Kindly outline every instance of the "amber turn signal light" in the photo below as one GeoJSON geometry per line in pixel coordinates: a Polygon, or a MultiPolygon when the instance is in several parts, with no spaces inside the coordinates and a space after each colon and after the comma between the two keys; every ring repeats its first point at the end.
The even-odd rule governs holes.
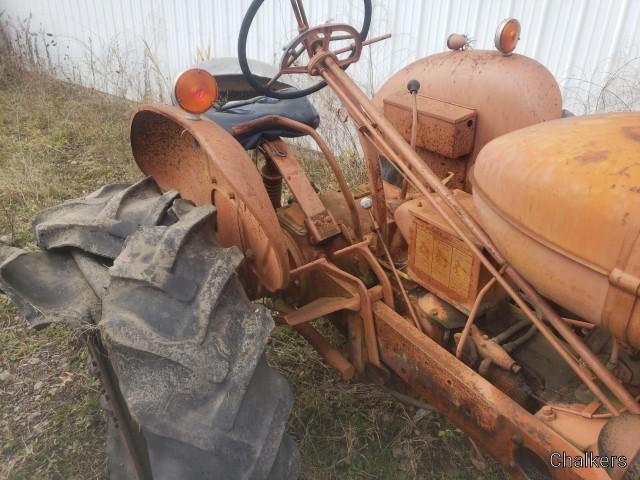
{"type": "Polygon", "coordinates": [[[185,71],[178,76],[175,82],[174,89],[174,97],[177,104],[184,110],[193,114],[200,114],[205,112],[213,106],[218,96],[218,86],[214,77],[208,72],[202,69],[193,68],[185,71]]]}
{"type": "Polygon", "coordinates": [[[514,18],[507,18],[501,22],[496,31],[495,38],[494,37],[495,46],[499,51],[505,55],[510,55],[515,49],[520,38],[521,26],[519,21],[514,18]]]}

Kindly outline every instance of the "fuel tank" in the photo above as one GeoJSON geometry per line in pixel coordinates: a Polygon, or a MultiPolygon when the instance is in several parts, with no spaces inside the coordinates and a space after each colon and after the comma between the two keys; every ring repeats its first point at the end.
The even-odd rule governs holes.
{"type": "Polygon", "coordinates": [[[619,340],[640,349],[640,306],[638,300],[640,274],[640,113],[618,113],[565,118],[531,126],[494,139],[480,151],[470,177],[473,187],[473,197],[483,227],[509,262],[527,278],[540,293],[587,321],[603,326],[619,340]]]}
{"type": "MultiPolygon", "coordinates": [[[[375,105],[399,131],[409,134],[412,120],[411,97],[406,85],[411,79],[420,81],[418,96],[418,153],[440,177],[445,178],[451,171],[455,174],[448,186],[471,192],[467,174],[481,148],[488,142],[496,137],[520,128],[561,117],[562,101],[559,87],[552,74],[540,63],[528,57],[516,54],[505,57],[501,52],[468,49],[443,52],[423,58],[398,71],[385,82],[372,100],[375,105]],[[432,147],[449,143],[453,146],[470,136],[449,134],[442,127],[444,118],[458,126],[457,119],[462,120],[473,129],[470,148],[463,151],[464,155],[447,153],[446,149],[432,147]],[[421,144],[420,137],[428,137],[429,141],[421,144]],[[470,117],[468,112],[474,112],[474,117],[470,117]]],[[[376,156],[375,152],[367,150],[365,143],[365,154],[376,156]]]]}

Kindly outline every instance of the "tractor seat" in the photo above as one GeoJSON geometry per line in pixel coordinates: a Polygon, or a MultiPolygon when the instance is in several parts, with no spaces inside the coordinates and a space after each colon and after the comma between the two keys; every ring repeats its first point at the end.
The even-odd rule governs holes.
{"type": "MultiPolygon", "coordinates": [[[[204,115],[232,134],[232,128],[237,125],[272,115],[277,115],[303,123],[313,128],[317,128],[320,121],[318,113],[306,97],[295,99],[281,100],[263,96],[259,96],[251,99],[228,102],[222,107],[218,109],[213,108],[207,111],[204,115]]],[[[293,138],[304,135],[298,131],[279,126],[275,126],[233,137],[247,150],[254,149],[265,140],[271,140],[281,137],[293,138]]]]}

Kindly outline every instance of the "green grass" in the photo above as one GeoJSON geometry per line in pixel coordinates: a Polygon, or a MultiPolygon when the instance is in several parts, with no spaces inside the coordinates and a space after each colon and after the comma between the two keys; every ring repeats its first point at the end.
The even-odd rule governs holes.
{"type": "MultiPolygon", "coordinates": [[[[300,444],[303,461],[303,479],[449,479],[504,478],[498,467],[491,466],[484,474],[475,469],[470,460],[471,450],[465,436],[439,414],[404,405],[379,387],[357,382],[342,382],[301,337],[285,327],[274,333],[267,352],[271,363],[288,377],[296,398],[288,429],[300,444]]],[[[0,68],[0,239],[26,249],[35,249],[28,221],[38,210],[88,193],[106,183],[130,181],[140,177],[131,156],[128,141],[128,125],[133,106],[128,102],[37,75],[0,68]]],[[[13,378],[0,385],[0,478],[26,479],[37,478],[85,479],[102,478],[106,475],[104,444],[104,417],[98,405],[99,383],[85,371],[86,352],[76,334],[62,325],[36,332],[28,329],[6,297],[0,295],[0,372],[9,372],[13,378]]],[[[317,174],[327,174],[321,167],[317,174]]]]}

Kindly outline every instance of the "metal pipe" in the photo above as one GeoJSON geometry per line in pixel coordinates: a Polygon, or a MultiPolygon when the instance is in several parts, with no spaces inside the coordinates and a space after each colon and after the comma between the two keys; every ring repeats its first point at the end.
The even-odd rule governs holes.
{"type": "MultiPolygon", "coordinates": [[[[371,38],[362,42],[362,47],[366,46],[391,38],[392,34],[388,33],[382,35],[371,38]]],[[[338,55],[354,50],[355,47],[353,43],[349,46],[345,47],[333,51],[333,55],[338,55]]],[[[347,39],[353,37],[348,37],[347,39]]]]}
{"type": "Polygon", "coordinates": [[[526,333],[514,340],[510,342],[503,345],[503,349],[508,352],[510,352],[514,350],[520,346],[525,343],[534,336],[537,332],[537,327],[533,324],[527,331],[526,333]]]}
{"type": "Polygon", "coordinates": [[[566,323],[573,326],[590,330],[595,328],[596,326],[597,325],[587,322],[583,321],[565,317],[561,317],[562,320],[566,323]]]}
{"type": "Polygon", "coordinates": [[[612,344],[610,356],[607,365],[608,368],[611,369],[615,368],[617,366],[619,359],[619,344],[616,338],[612,336],[612,344]]]}
{"type": "Polygon", "coordinates": [[[411,317],[417,329],[422,333],[424,332],[406,291],[399,276],[396,268],[393,262],[393,260],[384,240],[378,224],[369,209],[367,209],[375,231],[381,244],[388,261],[391,267],[391,269],[398,286],[411,317]]]}
{"type": "MultiPolygon", "coordinates": [[[[523,319],[505,330],[491,339],[499,344],[506,340],[513,335],[526,326],[532,323],[527,319],[523,319]]],[[[561,317],[563,321],[570,325],[582,328],[586,328],[591,329],[595,327],[595,325],[590,323],[572,319],[561,317]]]]}
{"type": "MultiPolygon", "coordinates": [[[[377,155],[370,155],[366,153],[369,147],[375,150],[375,146],[371,143],[365,137],[361,143],[365,152],[365,157],[368,174],[368,181],[370,190],[370,194],[373,204],[373,214],[377,221],[383,233],[383,238],[387,239],[389,231],[387,220],[387,208],[386,195],[382,178],[380,159],[377,155]]],[[[380,245],[378,245],[376,251],[377,256],[382,256],[382,250],[380,245]]]]}
{"type": "Polygon", "coordinates": [[[479,225],[469,216],[450,191],[417,155],[384,116],[375,109],[368,98],[340,68],[332,58],[325,56],[320,74],[342,101],[359,129],[414,185],[432,204],[436,210],[478,258],[565,361],[583,382],[611,412],[617,415],[618,411],[611,401],[543,321],[536,317],[527,304],[476,245],[467,233],[463,231],[436,200],[431,196],[427,186],[431,187],[448,205],[499,265],[505,268],[505,273],[510,279],[531,301],[561,336],[574,350],[591,370],[631,413],[640,413],[640,406],[627,390],[538,293],[505,259],[479,225]]]}
{"type": "MultiPolygon", "coordinates": [[[[582,411],[574,410],[573,409],[557,405],[547,405],[554,410],[579,416],[590,419],[607,419],[612,417],[613,415],[609,413],[597,414],[590,413],[582,411]]],[[[623,409],[619,412],[622,413],[626,411],[626,409],[623,409]]]]}
{"type": "Polygon", "coordinates": [[[355,375],[355,367],[346,359],[342,353],[335,348],[311,325],[307,323],[294,326],[293,328],[308,341],[311,345],[325,360],[329,365],[339,372],[344,380],[350,380],[355,375]]]}
{"type": "Polygon", "coordinates": [[[290,0],[298,25],[298,32],[301,33],[305,31],[309,28],[305,10],[301,0],[290,0]]]}
{"type": "Polygon", "coordinates": [[[523,319],[492,338],[493,342],[500,344],[507,339],[522,329],[526,326],[531,324],[528,319],[523,319]]]}
{"type": "Polygon", "coordinates": [[[477,314],[478,310],[483,299],[486,294],[493,286],[496,282],[496,278],[494,277],[487,282],[477,295],[459,340],[456,350],[456,357],[460,359],[464,350],[464,347],[477,314]]]}

